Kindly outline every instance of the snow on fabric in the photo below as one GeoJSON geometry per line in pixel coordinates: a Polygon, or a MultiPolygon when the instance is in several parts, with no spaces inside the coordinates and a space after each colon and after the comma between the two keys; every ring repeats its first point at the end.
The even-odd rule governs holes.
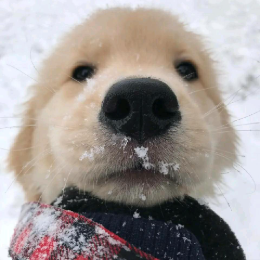
{"type": "Polygon", "coordinates": [[[106,229],[102,226],[88,219],[83,216],[73,212],[64,210],[47,205],[35,203],[28,203],[23,206],[22,212],[12,240],[9,252],[12,259],[27,260],[46,260],[73,259],[78,260],[119,259],[140,259],[155,260],[157,259],[145,253],[131,245],[116,235],[106,229]]]}

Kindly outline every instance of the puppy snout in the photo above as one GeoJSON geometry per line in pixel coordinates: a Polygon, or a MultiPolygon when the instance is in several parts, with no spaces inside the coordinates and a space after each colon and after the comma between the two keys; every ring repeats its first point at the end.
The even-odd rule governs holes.
{"type": "Polygon", "coordinates": [[[167,84],[159,80],[150,78],[132,78],[122,80],[114,84],[107,93],[103,101],[100,116],[100,122],[116,133],[120,133],[135,139],[138,143],[142,143],[148,139],[161,135],[167,132],[171,126],[178,124],[181,119],[177,97],[167,84]]]}

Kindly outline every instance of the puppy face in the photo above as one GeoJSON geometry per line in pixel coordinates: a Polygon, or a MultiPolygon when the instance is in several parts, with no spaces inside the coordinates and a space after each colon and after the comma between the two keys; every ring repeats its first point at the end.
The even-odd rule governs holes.
{"type": "Polygon", "coordinates": [[[220,95],[212,62],[203,48],[197,35],[186,31],[180,23],[169,14],[158,10],[140,9],[136,10],[122,9],[111,9],[98,12],[64,38],[60,45],[45,62],[39,76],[38,83],[32,87],[33,96],[27,104],[27,111],[24,118],[24,126],[16,140],[9,157],[9,164],[16,173],[25,190],[28,200],[39,199],[48,203],[55,199],[65,186],[75,186],[104,199],[132,204],[152,205],[174,197],[186,194],[195,196],[208,195],[214,191],[214,184],[220,180],[222,170],[232,165],[235,158],[235,133],[229,122],[229,117],[220,95]]]}

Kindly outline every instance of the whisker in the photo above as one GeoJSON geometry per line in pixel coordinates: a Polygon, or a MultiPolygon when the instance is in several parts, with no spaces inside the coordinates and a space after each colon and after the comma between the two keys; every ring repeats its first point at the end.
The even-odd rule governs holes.
{"type": "Polygon", "coordinates": [[[6,64],[10,67],[11,67],[16,70],[25,75],[31,79],[38,83],[36,79],[33,78],[29,75],[17,68],[9,64],[6,64]]]}
{"type": "MultiPolygon", "coordinates": [[[[33,158],[33,159],[26,163],[19,173],[15,175],[15,177],[12,181],[8,188],[7,189],[5,193],[9,190],[13,183],[19,179],[20,175],[24,173],[25,174],[31,170],[36,164],[40,159],[44,158],[44,156],[48,156],[47,155],[52,153],[52,148],[59,145],[60,144],[55,144],[54,146],[53,144],[51,148],[44,148],[44,150],[39,154],[33,158]],[[27,166],[30,166],[28,169],[27,166]],[[44,154],[45,153],[47,154],[44,154]]],[[[50,143],[50,142],[49,140],[46,145],[47,147],[50,143]]]]}
{"type": "MultiPolygon", "coordinates": [[[[239,101],[241,101],[252,95],[252,93],[250,93],[246,95],[241,98],[238,99],[228,104],[229,105],[233,104],[239,101]]],[[[254,95],[255,94],[258,92],[259,92],[260,89],[256,91],[255,91],[254,95]]]]}
{"type": "Polygon", "coordinates": [[[14,176],[16,177],[12,180],[11,184],[10,184],[5,192],[6,194],[10,188],[13,184],[14,182],[18,180],[22,173],[26,174],[29,170],[31,170],[33,166],[35,166],[38,161],[43,157],[41,156],[45,156],[49,154],[49,150],[51,149],[47,148],[45,150],[38,155],[34,157],[31,161],[27,162],[20,172],[19,173],[14,176]],[[28,168],[26,168],[26,167],[30,165],[31,163],[32,165],[28,168]],[[27,170],[24,173],[25,168],[27,170]],[[43,153],[48,152],[45,154],[43,153]]]}
{"type": "MultiPolygon", "coordinates": [[[[257,111],[248,115],[238,119],[231,121],[231,125],[232,124],[236,122],[247,118],[259,113],[260,111],[260,110],[257,110],[257,111]]],[[[225,124],[220,127],[222,127],[228,126],[228,123],[225,124]]]]}
{"type": "Polygon", "coordinates": [[[220,188],[217,184],[216,182],[216,187],[217,187],[221,194],[224,198],[227,204],[231,211],[233,211],[230,205],[230,204],[224,194],[220,188]]]}
{"type": "Polygon", "coordinates": [[[78,83],[84,87],[86,86],[81,82],[77,80],[70,76],[68,77],[78,83]]]}
{"type": "Polygon", "coordinates": [[[39,72],[36,67],[32,59],[32,48],[34,47],[31,47],[30,50],[30,59],[31,63],[36,71],[38,74],[39,72]]]}
{"type": "MultiPolygon", "coordinates": [[[[18,149],[12,149],[12,151],[16,152],[28,150],[33,148],[41,146],[42,145],[35,145],[37,146],[32,146],[24,148],[18,149]]],[[[0,150],[4,150],[8,151],[11,150],[11,146],[10,148],[1,148],[0,146],[0,150]]]]}
{"type": "Polygon", "coordinates": [[[255,125],[260,124],[260,122],[254,122],[245,124],[234,125],[234,127],[240,126],[251,125],[255,125]]]}
{"type": "Polygon", "coordinates": [[[67,183],[67,182],[71,174],[73,168],[73,166],[69,172],[69,174],[68,174],[64,185],[62,191],[64,197],[64,191],[66,187],[67,183]]]}
{"type": "MultiPolygon", "coordinates": [[[[0,127],[0,130],[9,129],[17,128],[28,127],[35,127],[40,126],[36,124],[34,125],[22,125],[12,126],[0,127]]],[[[64,129],[62,130],[66,130],[79,129],[75,127],[76,128],[66,127],[68,126],[53,125],[49,124],[51,125],[47,125],[45,126],[52,127],[56,127],[64,129]]]]}
{"type": "MultiPolygon", "coordinates": [[[[65,166],[68,166],[66,165],[68,164],[64,163],[63,167],[61,167],[60,171],[57,171],[52,177],[48,183],[48,184],[45,185],[43,189],[42,191],[41,189],[41,194],[37,202],[38,203],[40,203],[41,199],[42,199],[43,193],[49,186],[57,175],[61,172],[61,170],[65,168],[65,166]]],[[[56,166],[54,170],[58,169],[56,168],[62,165],[62,163],[61,163],[56,166]]]]}
{"type": "Polygon", "coordinates": [[[235,127],[241,126],[256,125],[260,124],[260,122],[255,122],[253,123],[249,123],[236,125],[227,126],[229,125],[224,125],[218,128],[217,128],[214,130],[213,131],[217,130],[221,130],[230,128],[233,129],[234,127],[235,131],[237,129],[235,127]]]}
{"type": "Polygon", "coordinates": [[[241,120],[252,116],[260,112],[260,110],[259,110],[255,112],[246,116],[235,120],[230,123],[233,123],[241,120]]]}
{"type": "MultiPolygon", "coordinates": [[[[247,130],[243,129],[237,129],[234,131],[241,132],[259,132],[260,130],[248,129],[247,130]]],[[[223,133],[234,132],[232,131],[211,131],[211,133],[221,134],[223,133]]]]}
{"type": "Polygon", "coordinates": [[[212,108],[207,112],[203,115],[203,118],[206,118],[208,116],[214,111],[220,108],[226,104],[224,102],[230,99],[230,97],[231,99],[232,97],[231,102],[233,99],[239,92],[240,91],[242,90],[242,87],[233,93],[227,98],[223,101],[218,103],[217,105],[212,108]]]}
{"type": "Polygon", "coordinates": [[[213,87],[205,88],[193,91],[188,93],[188,94],[192,95],[191,94],[199,92],[204,91],[209,89],[218,88],[218,86],[213,87]]]}
{"type": "Polygon", "coordinates": [[[4,129],[8,129],[17,128],[26,127],[24,126],[29,127],[27,126],[34,127],[38,125],[18,125],[20,126],[16,125],[18,126],[10,126],[4,127],[0,127],[0,130],[4,129]]]}
{"type": "MultiPolygon", "coordinates": [[[[245,157],[247,156],[240,154],[238,154],[227,151],[220,149],[216,148],[215,150],[223,153],[226,153],[238,156],[246,158],[245,157]]],[[[207,150],[210,151],[212,150],[207,150]]]]}
{"type": "MultiPolygon", "coordinates": [[[[252,181],[254,185],[254,191],[251,193],[250,194],[254,193],[256,190],[256,184],[254,179],[250,173],[240,164],[236,162],[234,162],[232,161],[234,160],[230,160],[232,159],[228,157],[219,153],[214,152],[216,153],[215,154],[225,159],[226,160],[233,162],[234,163],[234,164],[238,166],[246,172],[252,181]]],[[[240,172],[238,169],[237,171],[240,173],[240,172]]]]}
{"type": "Polygon", "coordinates": [[[15,116],[2,116],[4,117],[0,117],[0,119],[26,119],[30,120],[39,121],[39,119],[35,118],[27,117],[23,117],[19,116],[21,117],[15,116]]]}
{"type": "MultiPolygon", "coordinates": [[[[235,129],[235,131],[242,132],[256,132],[260,131],[260,130],[256,129],[257,130],[253,129],[235,129]]],[[[192,129],[188,128],[190,129],[185,129],[186,132],[207,132],[206,130],[202,129],[192,129]]],[[[222,129],[219,129],[215,130],[207,131],[210,133],[222,133],[233,132],[232,130],[228,131],[222,131],[222,129]]]]}
{"type": "MultiPolygon", "coordinates": [[[[38,81],[27,74],[21,70],[9,64],[6,64],[16,70],[25,75],[36,82],[36,83],[40,83],[38,81]]],[[[50,88],[45,85],[44,86],[44,87],[53,93],[57,92],[53,89],[51,88],[50,88]]]]}
{"type": "MultiPolygon", "coordinates": [[[[248,125],[255,125],[260,124],[260,122],[251,122],[251,123],[237,124],[232,125],[231,127],[243,126],[248,125]]],[[[226,125],[222,125],[221,127],[225,126],[226,125]]],[[[230,127],[229,125],[228,127],[230,127]]]]}

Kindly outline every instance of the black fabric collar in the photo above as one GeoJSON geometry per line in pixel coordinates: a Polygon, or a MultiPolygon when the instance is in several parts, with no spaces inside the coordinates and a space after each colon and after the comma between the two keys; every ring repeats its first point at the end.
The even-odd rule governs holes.
{"type": "Polygon", "coordinates": [[[177,199],[163,203],[159,205],[145,208],[120,204],[103,200],[93,196],[89,193],[80,191],[76,188],[70,187],[71,188],[66,188],[59,198],[51,204],[67,210],[70,210],[81,214],[85,212],[108,213],[128,215],[132,216],[137,212],[140,217],[150,219],[166,222],[170,222],[177,225],[182,225],[196,236],[201,245],[205,258],[210,260],[221,259],[229,259],[244,260],[245,258],[243,251],[237,239],[226,222],[209,208],[206,206],[199,203],[194,199],[188,196],[182,199],[177,199]]]}

